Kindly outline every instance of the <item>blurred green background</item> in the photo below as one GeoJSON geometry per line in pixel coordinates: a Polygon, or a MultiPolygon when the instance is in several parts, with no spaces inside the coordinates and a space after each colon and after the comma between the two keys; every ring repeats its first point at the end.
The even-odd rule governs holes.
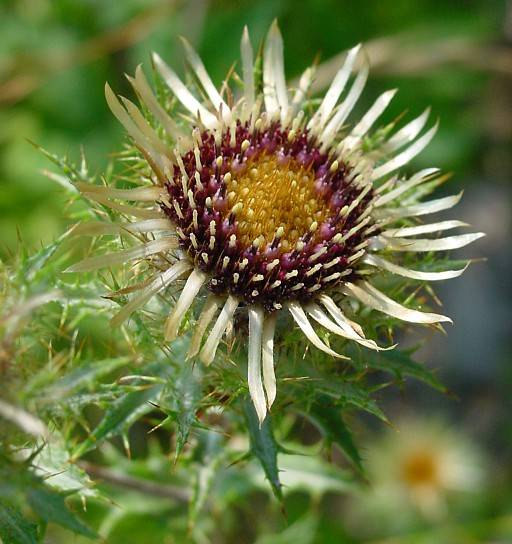
{"type": "MultiPolygon", "coordinates": [[[[437,289],[455,323],[446,337],[434,334],[420,351],[420,359],[428,360],[453,394],[444,396],[412,383],[398,396],[394,388],[380,397],[395,428],[387,429],[363,419],[356,423],[371,471],[382,475],[364,493],[349,497],[334,494],[311,508],[292,507],[288,527],[284,519],[276,533],[266,528],[265,512],[243,505],[228,515],[240,517],[239,523],[252,524],[246,542],[306,544],[312,542],[437,543],[512,542],[511,386],[512,258],[511,240],[512,102],[512,4],[503,0],[377,0],[355,2],[346,0],[201,0],[195,1],[1,0],[0,7],[0,256],[7,258],[21,244],[32,249],[49,242],[65,229],[65,194],[42,172],[51,165],[27,140],[34,141],[50,151],[78,159],[82,145],[93,169],[101,173],[111,154],[120,148],[124,134],[105,104],[103,89],[106,79],[118,93],[132,95],[123,73],[132,74],[140,62],[148,68],[150,51],[156,50],[172,65],[183,71],[178,35],[183,35],[196,46],[216,83],[220,83],[236,58],[242,27],[248,24],[254,44],[260,44],[272,20],[277,17],[284,37],[287,74],[291,80],[316,59],[319,63],[317,88],[325,87],[337,66],[330,59],[357,42],[364,42],[374,70],[358,110],[363,111],[382,90],[399,87],[387,119],[404,112],[411,118],[429,105],[441,122],[438,136],[413,166],[437,166],[455,175],[443,190],[453,193],[464,187],[466,193],[456,215],[489,235],[463,255],[487,259],[474,265],[461,279],[437,289]],[[435,498],[419,491],[429,461],[417,458],[414,444],[433,434],[443,440],[427,440],[425,446],[446,443],[428,454],[460,473],[464,489],[451,490],[440,484],[435,498]],[[417,436],[417,441],[407,444],[406,436],[417,436]]],[[[142,532],[135,532],[123,542],[145,542],[142,532]]],[[[409,334],[404,342],[416,342],[409,334]]],[[[175,542],[171,534],[163,542],[175,542]]]]}

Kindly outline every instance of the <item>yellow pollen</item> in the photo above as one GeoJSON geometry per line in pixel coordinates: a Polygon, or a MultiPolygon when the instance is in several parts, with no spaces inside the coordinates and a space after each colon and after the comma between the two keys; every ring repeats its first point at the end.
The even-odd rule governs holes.
{"type": "Polygon", "coordinates": [[[249,161],[245,172],[237,177],[237,184],[233,183],[232,177],[226,174],[224,178],[227,186],[229,209],[225,212],[227,217],[232,211],[235,215],[237,224],[237,238],[245,247],[255,244],[261,249],[272,242],[275,238],[279,239],[279,247],[281,251],[287,251],[296,246],[300,237],[310,232],[315,232],[320,224],[330,217],[331,212],[326,201],[316,194],[314,187],[314,174],[292,159],[285,165],[279,165],[275,157],[264,154],[249,161]]]}

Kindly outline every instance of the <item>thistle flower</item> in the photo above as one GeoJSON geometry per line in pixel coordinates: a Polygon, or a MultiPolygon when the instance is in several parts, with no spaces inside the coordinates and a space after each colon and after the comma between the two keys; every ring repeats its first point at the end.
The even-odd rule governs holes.
{"type": "Polygon", "coordinates": [[[437,178],[437,168],[423,169],[407,179],[392,175],[424,149],[435,133],[436,125],[419,136],[428,119],[428,110],[389,136],[382,136],[369,146],[368,134],[395,94],[394,90],[383,93],[355,125],[346,122],[365,85],[369,70],[359,45],[350,50],[316,111],[307,97],[314,75],[314,68],[306,69],[297,88],[289,89],[285,82],[282,39],[276,23],[271,26],[263,48],[261,82],[257,71],[247,27],[241,39],[241,77],[244,89],[238,95],[226,82],[218,92],[196,52],[184,41],[185,54],[200,91],[195,95],[157,54],[152,55],[155,68],[176,99],[178,110],[174,116],[156,98],[140,66],[129,80],[148,114],[147,118],[133,102],[116,96],[106,84],[106,101],[152,170],[152,184],[129,190],[81,184],[79,188],[93,199],[139,221],[115,225],[98,224],[87,226],[89,234],[148,233],[153,239],[113,255],[92,257],[71,268],[75,272],[165,254],[167,265],[129,301],[113,320],[117,325],[176,280],[187,278],[178,300],[165,324],[166,341],[176,338],[183,318],[202,289],[209,293],[197,322],[188,354],[210,364],[236,312],[247,311],[249,320],[248,355],[248,385],[258,416],[262,422],[276,395],[273,343],[277,317],[286,310],[311,343],[333,357],[343,357],[328,346],[313,329],[314,321],[330,332],[374,350],[380,349],[374,341],[367,338],[360,326],[345,315],[333,297],[354,299],[366,306],[407,322],[431,324],[451,320],[447,317],[404,307],[375,288],[369,279],[382,271],[421,281],[435,281],[459,276],[464,270],[430,272],[408,269],[394,260],[395,253],[446,250],[463,247],[483,234],[464,234],[434,239],[414,237],[466,226],[457,220],[418,224],[416,218],[453,207],[461,194],[419,203],[423,184],[437,178]],[[119,204],[117,198],[138,203],[150,203],[150,207],[119,204]]]}

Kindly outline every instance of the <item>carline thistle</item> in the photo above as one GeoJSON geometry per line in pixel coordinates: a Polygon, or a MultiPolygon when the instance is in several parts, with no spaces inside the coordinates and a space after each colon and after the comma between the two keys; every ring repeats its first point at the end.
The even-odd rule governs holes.
{"type": "Polygon", "coordinates": [[[454,219],[422,224],[420,217],[454,207],[461,194],[422,202],[422,187],[439,178],[438,168],[427,168],[405,178],[395,173],[425,148],[435,134],[436,126],[423,132],[430,110],[379,140],[370,150],[365,144],[374,125],[395,94],[395,89],[382,94],[357,123],[348,124],[348,118],[364,88],[369,69],[359,45],[349,51],[317,109],[312,108],[309,93],[314,77],[314,66],[306,69],[295,89],[288,88],[285,80],[282,37],[275,22],[270,29],[262,51],[262,78],[257,78],[253,50],[246,27],[241,40],[241,75],[243,89],[238,95],[226,81],[221,92],[217,91],[196,51],[184,40],[185,54],[201,92],[195,95],[157,54],[153,54],[154,67],[177,100],[179,111],[172,114],[157,100],[140,66],[129,80],[152,122],[148,120],[133,102],[116,96],[106,84],[106,100],[153,172],[152,182],[130,190],[78,183],[83,194],[131,219],[121,224],[94,222],[79,226],[78,233],[93,235],[130,233],[145,236],[143,243],[113,254],[90,257],[70,268],[76,272],[165,255],[165,262],[112,320],[116,326],[178,279],[187,279],[164,327],[167,342],[177,337],[182,319],[202,290],[208,293],[194,328],[188,354],[210,364],[236,312],[247,311],[249,322],[248,353],[248,386],[259,420],[263,421],[277,394],[274,367],[274,338],[276,320],[286,310],[310,342],[333,357],[343,357],[328,346],[316,332],[313,323],[334,334],[374,350],[382,349],[342,309],[345,300],[356,300],[363,305],[407,322],[430,324],[449,321],[448,317],[405,307],[372,286],[371,277],[385,272],[420,281],[435,281],[458,277],[465,269],[431,272],[402,266],[400,254],[458,249],[481,237],[482,232],[432,238],[417,237],[468,226],[454,219]],[[165,131],[165,137],[159,137],[155,124],[165,131]],[[119,204],[118,200],[132,201],[134,205],[119,204]]]}

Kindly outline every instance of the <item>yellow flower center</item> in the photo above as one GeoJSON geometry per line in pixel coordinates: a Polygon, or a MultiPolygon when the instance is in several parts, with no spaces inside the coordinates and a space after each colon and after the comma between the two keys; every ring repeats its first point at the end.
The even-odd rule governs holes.
{"type": "Polygon", "coordinates": [[[241,243],[248,246],[254,242],[260,248],[272,242],[278,230],[281,226],[280,249],[285,252],[293,249],[299,238],[310,231],[315,231],[331,214],[328,203],[315,192],[314,184],[315,178],[313,172],[292,159],[285,164],[279,164],[277,158],[271,155],[263,154],[248,161],[247,167],[240,176],[233,175],[227,184],[228,208],[235,213],[238,224],[237,237],[241,243]]]}
{"type": "Polygon", "coordinates": [[[412,487],[421,486],[438,486],[438,463],[436,457],[429,452],[418,451],[410,454],[404,461],[402,473],[402,476],[407,485],[412,487]]]}

